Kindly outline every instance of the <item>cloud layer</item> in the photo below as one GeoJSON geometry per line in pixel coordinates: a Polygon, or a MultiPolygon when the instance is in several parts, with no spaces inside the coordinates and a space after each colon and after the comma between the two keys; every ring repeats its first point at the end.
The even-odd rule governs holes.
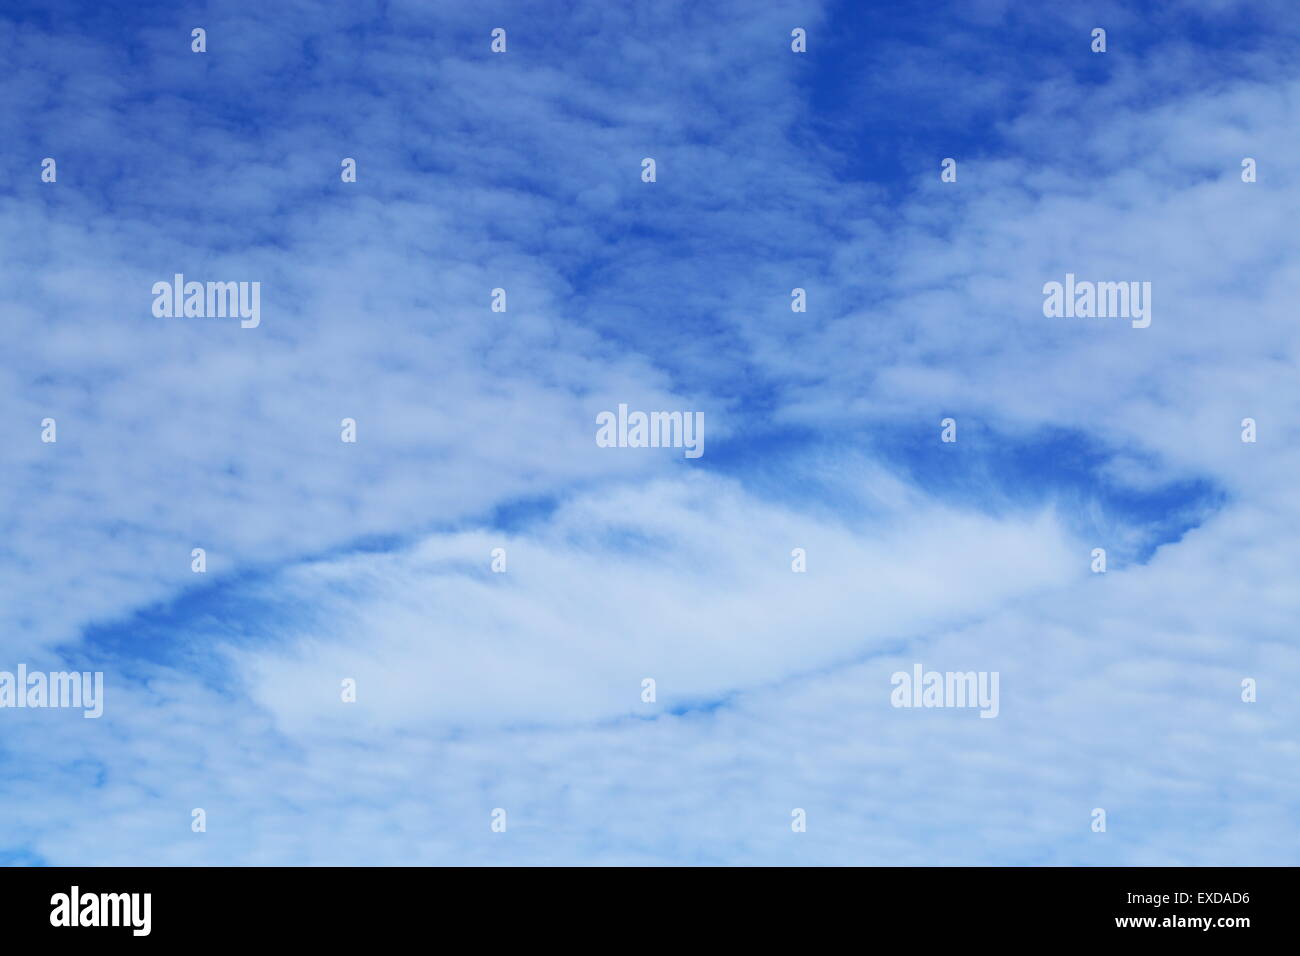
{"type": "Polygon", "coordinates": [[[1141,21],[1116,6],[1061,13],[996,2],[953,5],[921,24],[896,12],[811,4],[581,5],[542,18],[512,10],[300,3],[187,11],[89,7],[65,21],[20,8],[1,20],[10,187],[0,194],[0,386],[5,536],[0,551],[0,664],[105,670],[106,714],[1,710],[0,848],[10,863],[349,864],[1295,864],[1297,566],[1297,270],[1287,210],[1299,203],[1296,33],[1284,5],[1175,4],[1141,21]],[[890,707],[890,675],[914,665],[1001,673],[1000,715],[890,707]],[[595,415],[618,405],[705,412],[707,454],[595,447],[595,415]],[[192,279],[261,281],[263,323],[152,317],[150,287],[180,271],[192,279]],[[1153,324],[1043,317],[1042,285],[1065,276],[1153,283],[1153,324]],[[1108,27],[1108,53],[1088,53],[1089,29],[1108,27]],[[489,30],[508,27],[509,53],[490,54],[489,30]],[[809,53],[790,53],[792,27],[809,30],[809,53]],[[208,29],[208,53],[189,52],[192,26],[208,29]],[[940,159],[958,159],[957,183],[939,182],[940,159]],[[58,183],[39,182],[44,156],[58,159],[58,183]],[[207,576],[191,573],[191,548],[207,549],[207,576]],[[508,809],[508,833],[488,830],[494,807],[508,809]],[[1089,571],[1094,547],[1111,556],[1106,575],[1089,571]],[[341,419],[358,421],[358,442],[339,442],[341,419]],[[343,157],[357,159],[357,183],[338,180],[343,157]],[[640,182],[644,156],[657,158],[658,182],[640,182]],[[45,417],[58,420],[58,443],[39,441],[45,417]],[[1094,807],[1108,810],[1107,833],[1089,831],[1094,807]],[[1258,161],[1259,182],[1241,182],[1242,158],[1258,161]],[[943,418],[957,420],[958,442],[939,442],[943,418]],[[807,290],[808,312],[791,312],[791,289],[807,290]],[[791,809],[807,810],[808,832],[791,832],[791,809]],[[194,807],[207,810],[208,832],[190,832],[194,807]],[[1257,421],[1259,441],[1241,442],[1242,419],[1257,421]]]}

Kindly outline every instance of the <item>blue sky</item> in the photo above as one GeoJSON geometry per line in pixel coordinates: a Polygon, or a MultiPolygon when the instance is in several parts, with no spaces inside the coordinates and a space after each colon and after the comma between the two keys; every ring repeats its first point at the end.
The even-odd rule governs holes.
{"type": "Polygon", "coordinates": [[[1296,733],[1300,401],[1294,248],[1300,31],[1287,3],[1049,4],[540,4],[290,3],[7,4],[0,21],[5,58],[0,233],[4,535],[0,542],[0,668],[103,669],[106,713],[0,710],[0,858],[16,864],[1295,864],[1300,796],[1296,733]],[[924,667],[1001,674],[1000,715],[890,707],[891,673],[924,667]],[[1065,276],[1153,283],[1152,324],[1044,317],[1042,285],[1065,276]],[[618,407],[704,411],[706,454],[595,446],[595,414],[618,407]],[[150,286],[179,272],[191,279],[261,281],[262,323],[154,317],[150,286]],[[357,443],[338,441],[343,417],[358,421],[357,443]],[[191,573],[191,548],[207,549],[207,574],[191,573]],[[944,157],[958,160],[958,182],[939,182],[944,157]],[[1093,548],[1108,550],[1107,574],[1090,572],[1093,548]],[[1107,29],[1107,53],[1090,52],[1092,28],[1107,29]],[[58,420],[58,442],[39,441],[44,417],[58,420]],[[192,28],[207,30],[207,53],[190,52],[192,28]],[[489,51],[494,27],[507,29],[507,53],[489,51]],[[340,182],[342,158],[357,159],[357,182],[340,182]],[[57,159],[58,182],[41,182],[42,158],[57,159]],[[958,421],[958,442],[939,442],[944,418],[958,421]],[[657,182],[641,182],[641,158],[656,158],[657,182]],[[1258,161],[1258,182],[1241,182],[1242,158],[1258,161]],[[357,680],[357,702],[340,702],[341,679],[357,680]],[[1258,442],[1239,440],[1244,417],[1258,421],[1258,442]],[[807,54],[790,51],[793,28],[807,30],[807,54]],[[791,809],[807,810],[807,833],[791,832],[791,809]]]}

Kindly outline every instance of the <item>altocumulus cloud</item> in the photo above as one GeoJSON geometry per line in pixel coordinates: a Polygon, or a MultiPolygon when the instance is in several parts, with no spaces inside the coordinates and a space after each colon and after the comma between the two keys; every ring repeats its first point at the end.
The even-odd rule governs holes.
{"type": "Polygon", "coordinates": [[[189,18],[162,8],[7,13],[0,39],[13,56],[2,119],[13,188],[0,198],[6,546],[0,553],[0,637],[9,658],[104,667],[105,717],[9,711],[0,802],[11,860],[62,863],[1295,863],[1296,735],[1297,525],[1296,270],[1286,251],[1296,190],[1296,30],[1273,4],[1172,4],[1147,21],[1103,4],[1112,50],[1089,60],[1084,16],[986,2],[942,8],[920,42],[890,17],[813,4],[580,6],[546,18],[508,9],[225,4],[208,8],[209,53],[188,52],[189,18]],[[594,414],[617,404],[707,412],[705,458],[595,447],[594,414]],[[1153,325],[1044,319],[1041,284],[1069,273],[1153,282],[1153,325]],[[889,676],[913,664],[1002,674],[1000,716],[889,708],[889,676]],[[174,275],[262,282],[262,325],[151,317],[149,287],[174,275]],[[1054,451],[1005,468],[998,447],[1046,448],[1054,451]],[[487,812],[510,808],[508,840],[492,840],[487,812]],[[508,26],[511,52],[492,57],[486,31],[508,26]],[[1105,576],[1087,567],[1098,544],[1117,557],[1105,576]],[[811,32],[805,58],[789,53],[791,26],[811,32]],[[38,182],[40,157],[58,157],[59,183],[38,182]],[[962,437],[940,449],[939,420],[951,414],[962,437]],[[1109,833],[1088,832],[1089,810],[1108,808],[1109,833]],[[57,445],[36,439],[44,416],[59,420],[57,445]],[[206,579],[190,573],[193,546],[211,556],[206,579]],[[190,807],[208,810],[209,833],[189,832],[190,807]],[[1241,157],[1259,160],[1260,182],[1240,182],[1241,157]],[[808,833],[790,833],[790,808],[808,809],[808,833]],[[1094,456],[1086,470],[1057,450],[1078,445],[1094,456]],[[1259,703],[1239,701],[1243,677],[1259,679],[1259,703]],[[338,441],[342,417],[359,422],[355,446],[338,441]],[[959,159],[958,182],[938,181],[944,156],[959,159]],[[639,182],[642,157],[657,157],[658,182],[639,182]],[[1257,444],[1239,441],[1243,417],[1261,423],[1257,444]],[[358,182],[338,180],[343,156],[357,157],[358,182]],[[357,704],[339,703],[343,677],[357,679],[357,704]],[[790,312],[793,287],[808,290],[808,313],[790,312]],[[489,311],[494,287],[508,289],[508,312],[489,311]],[[791,549],[806,548],[808,572],[791,573],[791,549]]]}

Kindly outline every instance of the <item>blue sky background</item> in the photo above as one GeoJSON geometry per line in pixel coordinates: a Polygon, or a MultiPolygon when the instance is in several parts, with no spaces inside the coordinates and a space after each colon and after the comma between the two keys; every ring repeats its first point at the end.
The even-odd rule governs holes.
{"type": "Polygon", "coordinates": [[[1300,502],[1294,209],[1300,204],[1300,24],[1290,3],[1041,4],[285,3],[8,3],[1,14],[0,445],[0,668],[104,669],[106,715],[0,710],[0,859],[16,864],[1297,864],[1300,502]],[[1153,283],[1153,324],[1043,317],[1042,284],[1067,274],[1153,283]],[[618,406],[705,412],[706,454],[595,447],[595,414],[618,406]],[[1001,672],[1001,713],[891,708],[889,675],[912,667],[1001,672]],[[262,324],[152,316],[152,283],[185,277],[262,282],[262,324]],[[190,572],[190,548],[207,548],[208,575],[190,572]],[[341,418],[358,420],[357,444],[339,442],[341,418]],[[1090,573],[1092,548],[1107,548],[1110,571],[1090,573]],[[341,158],[357,158],[358,182],[339,182],[341,158]],[[945,416],[959,421],[956,445],[938,442],[945,416]],[[492,548],[507,548],[509,572],[489,572],[492,548]],[[489,52],[492,28],[508,30],[508,53],[489,52]],[[358,680],[358,703],[339,702],[342,678],[358,680]],[[43,157],[58,159],[58,183],[39,181],[43,157]],[[44,417],[58,419],[58,443],[39,442],[44,417]],[[790,573],[793,547],[808,550],[808,573],[790,573]],[[939,160],[952,156],[959,182],[939,182],[939,160]],[[808,30],[808,53],[790,52],[792,28],[808,30]],[[1240,442],[1242,418],[1258,420],[1258,443],[1240,442]],[[1108,30],[1108,53],[1089,52],[1095,26],[1108,30]],[[657,679],[658,702],[641,703],[641,678],[657,679]],[[640,182],[643,156],[657,159],[658,182],[640,182]],[[508,809],[508,832],[489,831],[494,807],[508,809]],[[508,289],[508,313],[488,309],[496,286],[508,289]],[[1092,808],[1108,810],[1107,833],[1090,832],[1092,808]],[[207,29],[207,53],[189,51],[193,27],[207,29]],[[793,287],[807,289],[808,312],[790,312],[793,287]],[[1245,677],[1259,681],[1258,703],[1239,700],[1245,677]],[[1245,156],[1258,160],[1259,182],[1240,181],[1245,156]],[[808,811],[807,833],[790,832],[793,807],[808,811]],[[208,832],[190,832],[193,807],[207,810],[208,832]]]}

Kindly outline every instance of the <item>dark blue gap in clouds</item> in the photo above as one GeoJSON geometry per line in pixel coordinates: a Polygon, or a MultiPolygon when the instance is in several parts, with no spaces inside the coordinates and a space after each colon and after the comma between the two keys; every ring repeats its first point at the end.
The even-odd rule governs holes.
{"type": "MultiPolygon", "coordinates": [[[[789,56],[791,78],[807,105],[789,133],[808,164],[824,166],[845,186],[880,188],[882,200],[848,211],[851,217],[867,216],[885,227],[904,210],[925,178],[937,179],[939,159],[950,155],[961,161],[1023,154],[1033,143],[1010,142],[1003,132],[1047,86],[1078,94],[1060,108],[1088,115],[1096,110],[1091,92],[1111,83],[1116,73],[1140,72],[1148,105],[1269,69],[1256,55],[1265,40],[1274,41],[1287,7],[1277,4],[1197,12],[1183,4],[1126,11],[1123,6],[1074,9],[1028,2],[1006,4],[1002,14],[983,20],[970,3],[907,4],[845,1],[833,4],[820,26],[807,21],[809,53],[789,56]],[[1159,66],[1171,36],[1205,59],[1207,71],[1189,79],[1159,66]],[[1091,27],[1108,29],[1108,53],[1091,53],[1091,27]],[[977,86],[997,89],[998,96],[968,93],[977,86]]],[[[694,280],[717,284],[714,297],[731,297],[727,277],[746,256],[729,226],[717,230],[699,196],[668,175],[653,193],[625,192],[621,203],[602,213],[603,252],[585,254],[547,249],[544,255],[583,299],[574,318],[627,351],[640,352],[668,376],[676,390],[706,389],[748,403],[767,388],[728,323],[719,320],[717,303],[679,295],[679,287],[694,280]],[[620,289],[624,261],[663,270],[663,297],[643,296],[633,305],[601,293],[608,285],[620,289]],[[702,212],[688,228],[681,224],[680,213],[697,208],[702,212]]],[[[826,249],[791,247],[777,234],[761,239],[792,259],[828,254],[826,249]]],[[[756,157],[778,170],[791,161],[784,152],[769,156],[756,144],[756,157]]],[[[771,216],[789,198],[779,192],[760,200],[761,211],[771,216]]],[[[799,279],[773,281],[775,303],[799,279]]],[[[1060,162],[1060,143],[1045,143],[1043,153],[1060,162]]],[[[822,223],[828,236],[838,224],[822,223]]]]}
{"type": "MultiPolygon", "coordinates": [[[[278,596],[268,596],[256,586],[280,569],[276,567],[254,566],[189,587],[171,600],[144,607],[124,618],[90,625],[84,629],[81,644],[55,648],[72,666],[105,665],[113,661],[138,660],[169,667],[183,667],[197,674],[217,677],[223,668],[208,644],[199,645],[188,639],[200,634],[231,646],[264,641],[266,631],[281,627],[307,627],[318,610],[278,596]]],[[[291,564],[327,560],[349,554],[388,553],[408,545],[417,535],[369,535],[335,548],[296,558],[291,564]]]]}
{"type": "Polygon", "coordinates": [[[723,439],[706,440],[704,458],[711,470],[741,480],[749,490],[797,507],[820,494],[849,513],[856,509],[844,488],[822,482],[814,467],[799,468],[798,461],[830,459],[848,449],[861,449],[916,488],[953,506],[997,515],[1056,502],[1073,532],[1106,548],[1112,570],[1130,562],[1146,563],[1159,546],[1177,541],[1227,502],[1225,491],[1204,477],[1173,481],[1145,489],[1128,487],[1106,476],[1105,469],[1117,452],[1077,429],[1042,428],[1030,434],[1010,435],[958,415],[957,442],[941,443],[939,422],[944,414],[930,419],[888,425],[876,423],[835,436],[800,426],[757,424],[723,439]],[[1130,555],[1105,540],[1106,527],[1118,525],[1143,532],[1140,546],[1130,555]]]}
{"type": "Polygon", "coordinates": [[[998,16],[982,16],[971,0],[921,4],[840,0],[831,5],[821,27],[812,27],[797,76],[807,93],[809,138],[829,150],[831,167],[841,180],[874,183],[901,197],[903,185],[916,182],[919,161],[937,177],[939,159],[950,156],[960,160],[1013,152],[998,125],[1016,117],[1049,84],[1072,83],[1086,90],[1107,85],[1118,70],[1137,69],[1149,82],[1152,101],[1253,74],[1268,66],[1253,55],[1285,39],[1295,53],[1300,47],[1300,30],[1284,38],[1280,27],[1294,25],[1294,3],[1221,4],[1217,9],[1199,9],[1193,4],[1057,4],[1011,0],[998,16]],[[1206,70],[1188,81],[1158,67],[1172,37],[1205,62],[1206,70]],[[1091,29],[1107,29],[1107,53],[1091,52],[1091,29]],[[1001,95],[971,98],[965,89],[977,86],[997,89],[1001,95]]]}
{"type": "MultiPolygon", "coordinates": [[[[1029,435],[1006,435],[968,419],[959,420],[957,443],[941,443],[937,419],[892,425],[875,425],[834,437],[805,428],[757,424],[728,439],[706,442],[705,457],[678,463],[733,478],[751,492],[797,508],[830,508],[839,515],[860,509],[838,468],[835,482],[820,475],[816,462],[842,457],[845,447],[861,449],[921,491],[953,506],[993,514],[1008,513],[1055,503],[1075,534],[1107,548],[1111,569],[1147,561],[1159,546],[1176,541],[1226,502],[1226,493],[1205,478],[1174,481],[1148,489],[1129,488],[1106,478],[1103,470],[1114,453],[1079,431],[1061,428],[1042,429],[1029,435]],[[1132,554],[1108,539],[1105,525],[1138,531],[1139,544],[1132,554]]],[[[233,645],[264,641],[267,632],[308,628],[320,611],[259,589],[272,569],[252,568],[185,591],[172,601],[146,608],[127,618],[86,628],[81,645],[58,648],[72,667],[106,669],[115,661],[143,661],[186,669],[222,685],[229,676],[208,645],[185,639],[198,634],[233,645]]],[[[298,560],[320,560],[356,553],[385,553],[403,548],[425,534],[476,527],[516,534],[549,517],[561,503],[557,495],[505,502],[476,520],[399,535],[372,536],[298,560]]],[[[611,539],[641,551],[657,543],[625,536],[616,528],[611,539]]],[[[703,701],[683,705],[682,712],[714,710],[723,701],[703,701]]],[[[674,454],[673,449],[645,449],[646,454],[674,454]]]]}
{"type": "MultiPolygon", "coordinates": [[[[142,661],[165,667],[178,667],[218,687],[225,687],[230,677],[222,660],[212,654],[213,647],[190,639],[199,634],[232,646],[266,642],[267,632],[307,629],[320,609],[268,594],[258,587],[280,568],[255,566],[194,585],[171,600],[148,606],[120,619],[93,624],[84,629],[80,643],[55,647],[68,666],[78,669],[109,669],[115,662],[142,661]]],[[[487,527],[510,535],[550,516],[560,504],[559,495],[516,499],[493,508],[488,514],[451,525],[433,525],[402,534],[370,535],[339,546],[294,559],[292,564],[329,560],[347,555],[393,553],[429,534],[487,527]]],[[[484,555],[482,572],[488,572],[488,555],[484,555]]],[[[121,674],[121,680],[134,679],[128,674],[121,674]]],[[[134,678],[145,681],[149,674],[134,678]]]]}

